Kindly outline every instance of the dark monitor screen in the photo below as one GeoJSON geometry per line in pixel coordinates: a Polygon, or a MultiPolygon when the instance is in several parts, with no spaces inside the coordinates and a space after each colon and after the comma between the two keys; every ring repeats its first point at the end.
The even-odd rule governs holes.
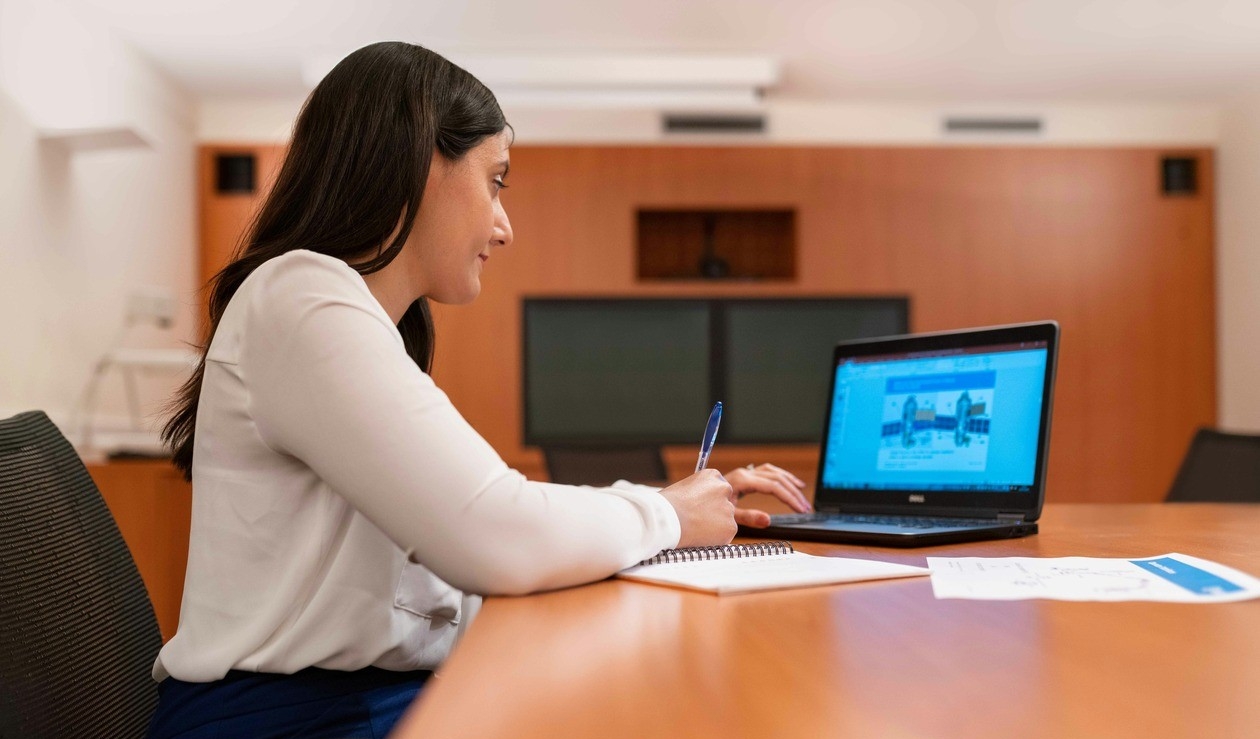
{"type": "Polygon", "coordinates": [[[726,440],[766,442],[819,442],[822,433],[830,379],[829,369],[835,345],[841,341],[901,334],[908,332],[908,308],[905,299],[803,299],[731,301],[724,303],[724,414],[722,434],[726,440]]]}
{"type": "Polygon", "coordinates": [[[525,442],[543,444],[622,443],[674,443],[698,439],[710,408],[710,310],[704,301],[636,300],[527,300],[524,306],[525,442]]]}
{"type": "Polygon", "coordinates": [[[527,445],[699,443],[712,403],[722,399],[725,411],[718,441],[730,443],[774,443],[817,442],[821,436],[832,353],[838,341],[905,333],[908,329],[908,301],[903,298],[706,299],[597,299],[527,298],[523,306],[524,437],[527,445]]]}

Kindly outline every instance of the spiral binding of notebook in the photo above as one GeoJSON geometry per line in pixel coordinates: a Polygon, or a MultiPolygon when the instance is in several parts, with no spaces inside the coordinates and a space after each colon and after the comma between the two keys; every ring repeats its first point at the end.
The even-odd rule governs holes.
{"type": "Polygon", "coordinates": [[[672,549],[665,550],[650,558],[642,561],[639,565],[650,565],[682,562],[729,559],[789,554],[794,551],[793,546],[788,541],[774,541],[772,542],[672,549]]]}

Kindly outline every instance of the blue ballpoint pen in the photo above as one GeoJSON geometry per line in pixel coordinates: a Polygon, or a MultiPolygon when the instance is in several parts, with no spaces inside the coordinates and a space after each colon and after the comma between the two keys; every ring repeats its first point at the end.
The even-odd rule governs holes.
{"type": "Polygon", "coordinates": [[[705,468],[709,456],[715,441],[722,414],[723,406],[722,402],[718,401],[711,411],[703,437],[695,473],[705,468]]]}

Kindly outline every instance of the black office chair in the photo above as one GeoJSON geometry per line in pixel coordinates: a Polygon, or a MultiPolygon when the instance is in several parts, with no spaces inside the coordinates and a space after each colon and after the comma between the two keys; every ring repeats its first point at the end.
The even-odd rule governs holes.
{"type": "Polygon", "coordinates": [[[552,482],[575,485],[606,486],[620,479],[636,482],[658,483],[667,479],[667,472],[659,446],[617,447],[587,446],[545,446],[543,450],[548,472],[552,482]]]}
{"type": "Polygon", "coordinates": [[[1260,436],[1227,433],[1201,427],[1193,439],[1176,478],[1166,498],[1166,502],[1260,502],[1260,436]]]}
{"type": "Polygon", "coordinates": [[[162,640],[152,606],[129,551],[101,495],[72,447],[43,413],[35,411],[0,421],[0,686],[0,736],[39,739],[46,737],[143,737],[157,702],[157,685],[149,676],[162,640]]]}

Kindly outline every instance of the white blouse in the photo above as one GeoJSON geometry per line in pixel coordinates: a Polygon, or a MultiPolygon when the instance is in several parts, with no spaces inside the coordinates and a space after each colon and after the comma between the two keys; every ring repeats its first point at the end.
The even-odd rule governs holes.
{"type": "Polygon", "coordinates": [[[246,279],[226,308],[208,351],[196,422],[193,473],[193,512],[188,565],[178,632],[160,651],[152,675],[201,682],[222,678],[229,669],[287,674],[309,666],[347,671],[372,666],[395,670],[429,669],[441,663],[481,602],[477,594],[519,594],[595,581],[678,543],[681,529],[674,508],[655,489],[628,485],[593,489],[532,482],[507,466],[406,354],[401,336],[362,278],[341,260],[298,250],[268,261],[246,279]]]}

